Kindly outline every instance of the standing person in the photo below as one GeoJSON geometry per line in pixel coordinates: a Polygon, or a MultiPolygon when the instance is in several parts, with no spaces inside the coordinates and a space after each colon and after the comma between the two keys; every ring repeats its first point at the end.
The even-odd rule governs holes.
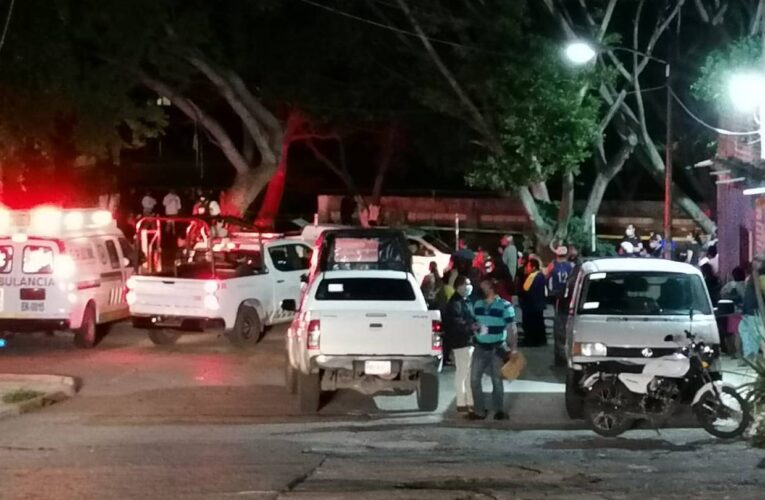
{"type": "Polygon", "coordinates": [[[470,375],[470,366],[473,349],[471,345],[471,340],[475,323],[475,318],[467,299],[472,292],[472,285],[466,276],[458,276],[454,282],[455,292],[449,300],[444,310],[444,343],[449,345],[452,350],[455,364],[455,387],[457,411],[462,414],[472,410],[473,404],[470,375]]]}
{"type": "Polygon", "coordinates": [[[568,249],[563,246],[559,246],[556,250],[556,259],[548,266],[547,274],[549,295],[553,298],[554,311],[554,327],[553,334],[555,353],[554,351],[556,367],[565,364],[565,356],[563,347],[565,344],[565,322],[568,316],[568,304],[565,298],[565,293],[569,276],[571,275],[574,266],[568,259],[568,249]]]}
{"type": "Polygon", "coordinates": [[[213,217],[217,217],[221,215],[221,210],[219,202],[214,199],[215,198],[210,197],[209,199],[208,208],[208,214],[213,217]]]}
{"type": "Polygon", "coordinates": [[[687,242],[687,246],[685,250],[681,255],[681,260],[694,266],[697,266],[701,257],[701,250],[702,246],[699,232],[692,232],[687,234],[686,240],[687,242]]]}
{"type": "Polygon", "coordinates": [[[157,201],[152,195],[149,191],[147,191],[141,201],[142,210],[143,216],[148,216],[153,214],[156,206],[157,205],[157,201]]]}
{"type": "Polygon", "coordinates": [[[487,413],[482,388],[482,382],[484,374],[489,375],[492,383],[492,406],[495,413],[493,417],[497,420],[504,420],[508,418],[504,410],[504,390],[501,369],[509,346],[510,351],[515,351],[517,342],[514,324],[515,313],[512,305],[498,296],[496,282],[490,278],[484,278],[479,285],[485,297],[474,304],[474,313],[478,328],[473,337],[474,350],[471,361],[471,386],[474,403],[474,411],[469,414],[469,419],[480,420],[487,418],[487,413]]]}
{"type": "Polygon", "coordinates": [[[432,261],[429,265],[429,273],[425,275],[421,284],[421,290],[429,307],[433,307],[438,293],[443,287],[443,282],[439,273],[436,261],[432,261]]]}
{"type": "MultiPolygon", "coordinates": [[[[742,352],[743,357],[750,360],[754,359],[758,354],[761,346],[761,342],[765,335],[759,309],[754,280],[755,277],[753,273],[747,282],[745,292],[742,311],[743,315],[738,331],[741,344],[742,352]]],[[[765,269],[761,269],[760,272],[765,271],[765,269]]]]}
{"type": "Polygon", "coordinates": [[[165,215],[173,217],[178,215],[182,207],[181,199],[173,188],[165,196],[163,199],[163,204],[165,211],[165,215]]]}
{"type": "Polygon", "coordinates": [[[664,249],[664,243],[662,235],[657,231],[653,231],[650,235],[648,245],[648,253],[650,257],[659,258],[663,257],[664,249]]]}
{"type": "Polygon", "coordinates": [[[204,193],[200,191],[199,195],[198,200],[194,205],[192,210],[192,214],[196,216],[205,215],[209,215],[209,201],[204,193]]]}
{"type": "Polygon", "coordinates": [[[720,298],[721,292],[721,286],[720,281],[715,274],[711,264],[705,262],[700,268],[703,278],[711,299],[713,305],[716,305],[720,298]]]}
{"type": "Polygon", "coordinates": [[[518,265],[518,250],[514,243],[513,235],[508,235],[505,237],[507,240],[507,244],[504,249],[502,256],[502,261],[507,268],[512,282],[515,282],[518,265]]]}
{"type": "Polygon", "coordinates": [[[568,260],[572,265],[572,267],[576,267],[582,263],[580,253],[578,248],[574,245],[568,245],[568,260]]]}
{"type": "Polygon", "coordinates": [[[526,276],[519,295],[521,305],[524,334],[524,345],[531,347],[537,347],[546,345],[546,334],[544,320],[544,313],[546,306],[546,280],[544,275],[540,270],[540,260],[530,257],[527,262],[526,276]]]}

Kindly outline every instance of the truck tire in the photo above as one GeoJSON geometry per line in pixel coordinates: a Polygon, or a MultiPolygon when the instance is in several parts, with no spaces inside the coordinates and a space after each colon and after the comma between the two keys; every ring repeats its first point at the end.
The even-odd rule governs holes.
{"type": "Polygon", "coordinates": [[[307,374],[299,373],[297,379],[297,383],[298,403],[299,409],[302,414],[314,414],[318,412],[320,406],[321,392],[321,381],[320,374],[307,374]]]}
{"type": "Polygon", "coordinates": [[[422,373],[419,380],[419,384],[416,391],[418,409],[421,411],[426,411],[431,412],[437,410],[439,399],[439,380],[437,374],[429,373],[422,373]]]}
{"type": "Polygon", "coordinates": [[[566,411],[569,417],[570,418],[576,420],[584,418],[584,397],[579,388],[579,379],[580,375],[577,371],[569,369],[567,370],[565,388],[565,399],[566,411]]]}
{"type": "Polygon", "coordinates": [[[288,358],[285,365],[285,384],[287,389],[290,394],[296,394],[298,390],[298,371],[293,368],[290,363],[288,358]]]}
{"type": "Polygon", "coordinates": [[[263,333],[262,323],[256,310],[247,306],[241,306],[238,312],[234,328],[227,333],[228,338],[233,345],[239,348],[244,348],[256,344],[262,339],[263,333]]]}
{"type": "Polygon", "coordinates": [[[84,311],[81,326],[74,331],[74,344],[79,348],[88,349],[94,347],[97,341],[97,323],[95,305],[91,302],[87,304],[87,305],[84,311]]]}
{"type": "Polygon", "coordinates": [[[163,346],[167,346],[175,344],[182,334],[178,331],[173,330],[152,328],[147,330],[148,335],[152,342],[156,345],[163,346]]]}

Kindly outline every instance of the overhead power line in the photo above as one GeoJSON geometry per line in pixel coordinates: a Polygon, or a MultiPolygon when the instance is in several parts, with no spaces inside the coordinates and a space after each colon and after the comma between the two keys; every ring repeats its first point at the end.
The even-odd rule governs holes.
{"type": "Polygon", "coordinates": [[[2,33],[0,36],[0,52],[4,45],[5,41],[8,31],[14,8],[15,0],[11,0],[9,6],[8,11],[4,25],[2,33]]]}
{"type": "Polygon", "coordinates": [[[688,115],[695,121],[705,127],[722,135],[741,136],[757,135],[761,132],[759,130],[751,131],[732,131],[713,126],[708,123],[693,113],[674,91],[670,89],[672,95],[675,100],[688,115]]]}
{"type": "MultiPolygon", "coordinates": [[[[310,0],[300,0],[301,2],[326,11],[331,12],[337,15],[358,21],[372,26],[419,39],[420,35],[416,32],[403,29],[369,19],[310,0]]],[[[460,43],[428,36],[424,36],[431,42],[449,46],[457,48],[497,55],[508,56],[513,55],[509,52],[497,51],[480,47],[467,45],[460,43]]]]}

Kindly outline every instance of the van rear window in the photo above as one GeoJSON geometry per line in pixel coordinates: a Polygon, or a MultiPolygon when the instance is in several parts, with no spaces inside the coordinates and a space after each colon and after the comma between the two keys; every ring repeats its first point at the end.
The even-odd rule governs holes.
{"type": "Polygon", "coordinates": [[[22,272],[26,274],[53,274],[53,263],[54,253],[52,247],[31,245],[24,247],[23,252],[22,272]]]}
{"type": "Polygon", "coordinates": [[[414,301],[416,297],[413,289],[408,280],[402,279],[380,278],[344,278],[340,279],[326,279],[321,282],[316,293],[316,300],[341,301],[414,301]]]}

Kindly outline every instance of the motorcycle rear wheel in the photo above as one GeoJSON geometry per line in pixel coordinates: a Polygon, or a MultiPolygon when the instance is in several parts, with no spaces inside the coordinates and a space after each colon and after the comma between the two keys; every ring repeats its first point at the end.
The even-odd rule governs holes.
{"type": "Polygon", "coordinates": [[[721,439],[733,439],[742,435],[750,425],[752,420],[751,411],[747,402],[735,389],[725,386],[720,389],[718,398],[712,389],[704,393],[693,409],[697,419],[703,428],[712,435],[721,439]]]}
{"type": "Polygon", "coordinates": [[[621,383],[615,380],[600,380],[593,385],[590,391],[586,394],[584,404],[584,415],[591,429],[596,433],[605,437],[617,437],[633,426],[634,420],[626,416],[631,394],[621,383]]]}

